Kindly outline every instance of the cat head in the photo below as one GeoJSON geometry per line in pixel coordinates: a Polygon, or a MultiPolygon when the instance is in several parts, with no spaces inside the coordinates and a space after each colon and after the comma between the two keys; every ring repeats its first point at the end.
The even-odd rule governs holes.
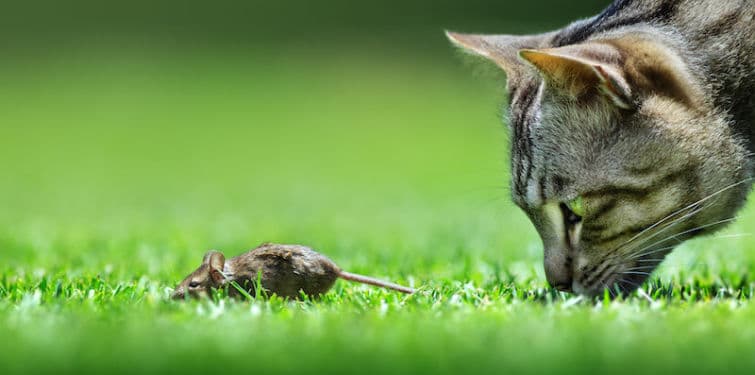
{"type": "Polygon", "coordinates": [[[450,40],[465,50],[493,61],[506,72],[509,103],[506,120],[511,134],[511,189],[513,200],[530,218],[540,235],[544,248],[544,264],[548,282],[557,289],[596,296],[604,291],[629,292],[638,287],[676,245],[689,238],[722,227],[742,204],[750,187],[745,148],[730,134],[725,118],[716,112],[699,81],[700,77],[667,45],[648,35],[634,34],[563,46],[552,46],[553,33],[530,36],[448,34],[450,40]]]}

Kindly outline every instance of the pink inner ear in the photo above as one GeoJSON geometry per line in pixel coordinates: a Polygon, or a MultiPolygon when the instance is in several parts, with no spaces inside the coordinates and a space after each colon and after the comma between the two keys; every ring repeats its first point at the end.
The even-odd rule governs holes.
{"type": "Polygon", "coordinates": [[[225,258],[223,254],[219,252],[215,251],[211,254],[209,261],[209,265],[211,269],[223,270],[225,263],[225,258]]]}
{"type": "Polygon", "coordinates": [[[225,281],[225,277],[222,273],[222,270],[214,269],[210,270],[210,275],[212,279],[215,284],[221,284],[225,281]]]}

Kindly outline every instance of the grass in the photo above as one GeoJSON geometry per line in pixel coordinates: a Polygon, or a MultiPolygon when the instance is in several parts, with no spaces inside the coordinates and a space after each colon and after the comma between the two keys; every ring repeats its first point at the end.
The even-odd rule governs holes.
{"type": "Polygon", "coordinates": [[[385,58],[344,51],[337,55],[264,55],[161,53],[149,50],[115,52],[101,51],[59,57],[42,63],[5,63],[0,79],[0,148],[0,338],[0,373],[145,373],[186,372],[305,373],[436,373],[485,372],[538,373],[735,372],[750,373],[755,366],[754,288],[755,239],[739,235],[753,232],[755,207],[750,203],[737,223],[720,235],[689,242],[676,251],[641,293],[619,300],[582,300],[546,288],[537,234],[507,198],[506,135],[496,110],[503,99],[494,79],[469,77],[465,67],[424,60],[385,58]],[[322,251],[346,269],[420,287],[418,294],[407,296],[341,281],[320,301],[236,301],[219,298],[185,303],[168,300],[170,288],[198,264],[205,250],[215,247],[232,256],[265,241],[304,243],[322,251]]]}

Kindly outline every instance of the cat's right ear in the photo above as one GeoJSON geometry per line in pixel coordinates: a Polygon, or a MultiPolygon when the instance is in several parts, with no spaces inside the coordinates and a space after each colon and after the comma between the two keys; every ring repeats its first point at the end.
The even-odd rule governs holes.
{"type": "Polygon", "coordinates": [[[549,34],[531,35],[518,36],[514,35],[500,35],[466,34],[446,31],[446,35],[453,44],[465,51],[472,54],[484,57],[494,62],[505,71],[509,79],[518,75],[525,71],[525,67],[518,57],[518,51],[522,49],[531,48],[537,48],[549,34]]]}

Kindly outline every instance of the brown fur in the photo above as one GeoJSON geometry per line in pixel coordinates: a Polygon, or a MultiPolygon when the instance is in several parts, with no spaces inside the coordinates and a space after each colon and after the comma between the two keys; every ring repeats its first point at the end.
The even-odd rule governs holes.
{"type": "Polygon", "coordinates": [[[226,261],[222,253],[213,250],[206,254],[200,267],[189,275],[175,288],[172,298],[177,299],[206,296],[214,289],[225,288],[229,295],[238,297],[247,293],[253,296],[257,294],[273,294],[286,298],[299,299],[304,295],[315,298],[327,292],[334,284],[337,278],[385,288],[409,294],[414,293],[414,289],[369,277],[343,271],[330,259],[306,246],[285,244],[264,243],[256,248],[226,261]],[[256,289],[259,284],[261,290],[256,289]]]}
{"type": "Polygon", "coordinates": [[[280,297],[298,299],[302,293],[309,296],[316,297],[327,292],[333,285],[342,271],[331,260],[307,247],[298,245],[286,245],[265,243],[250,251],[230,259],[226,262],[222,254],[216,251],[210,251],[205,255],[202,265],[178,285],[173,294],[173,299],[181,299],[186,296],[197,297],[205,296],[213,289],[227,288],[228,294],[232,296],[240,296],[241,292],[228,284],[232,281],[253,297],[257,292],[256,287],[258,280],[263,289],[260,293],[274,293],[280,297]]]}

